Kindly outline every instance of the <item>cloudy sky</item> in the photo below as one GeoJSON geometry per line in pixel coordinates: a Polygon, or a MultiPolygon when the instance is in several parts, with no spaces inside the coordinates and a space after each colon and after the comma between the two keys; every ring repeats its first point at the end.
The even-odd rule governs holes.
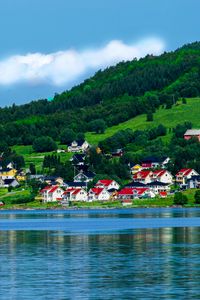
{"type": "Polygon", "coordinates": [[[173,50],[186,43],[200,40],[200,21],[199,17],[200,1],[195,0],[93,0],[8,0],[0,2],[0,34],[1,38],[0,57],[0,105],[4,106],[14,103],[20,104],[36,99],[53,97],[54,93],[68,89],[99,70],[123,60],[129,60],[135,57],[141,57],[147,54],[159,54],[166,50],[173,50]]]}

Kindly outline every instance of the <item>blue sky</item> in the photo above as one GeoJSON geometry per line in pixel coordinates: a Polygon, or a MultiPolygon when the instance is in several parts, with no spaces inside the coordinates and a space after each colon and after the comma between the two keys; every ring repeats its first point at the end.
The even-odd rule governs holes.
{"type": "Polygon", "coordinates": [[[195,0],[92,0],[7,0],[1,1],[0,12],[0,34],[1,38],[0,57],[0,106],[8,105],[14,102],[18,104],[41,98],[52,97],[55,92],[59,92],[69,88],[74,84],[93,74],[97,70],[116,63],[120,60],[130,59],[135,56],[142,56],[149,52],[157,54],[165,50],[172,50],[186,43],[200,40],[200,23],[199,19],[200,1],[195,0]]]}

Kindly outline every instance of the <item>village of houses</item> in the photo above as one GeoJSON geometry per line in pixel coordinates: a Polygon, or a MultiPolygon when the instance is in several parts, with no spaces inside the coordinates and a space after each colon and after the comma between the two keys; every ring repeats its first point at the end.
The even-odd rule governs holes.
{"type": "MultiPolygon", "coordinates": [[[[78,172],[74,177],[73,182],[64,182],[63,178],[59,177],[47,176],[43,174],[32,175],[28,174],[30,179],[35,179],[43,183],[46,183],[46,187],[39,192],[43,203],[53,202],[57,202],[63,205],[68,205],[71,203],[80,201],[87,202],[120,200],[124,206],[132,204],[134,199],[142,199],[159,197],[164,198],[173,193],[172,187],[177,186],[181,189],[189,189],[200,188],[200,176],[196,170],[188,168],[180,169],[174,177],[167,169],[170,158],[166,157],[159,159],[155,157],[147,157],[139,164],[129,163],[129,168],[132,181],[122,187],[114,180],[106,178],[97,181],[95,185],[88,189],[88,185],[92,182],[96,174],[90,171],[85,161],[87,149],[91,146],[85,141],[80,144],[75,141],[68,147],[68,152],[73,152],[71,162],[78,172]]],[[[10,187],[15,188],[19,186],[21,181],[24,181],[27,174],[22,170],[16,170],[11,161],[5,169],[0,166],[0,187],[8,188],[10,187]]],[[[200,139],[200,130],[188,130],[184,136],[186,140],[195,135],[200,139]]],[[[123,151],[119,149],[113,152],[113,156],[119,156],[123,155],[123,151]]]]}

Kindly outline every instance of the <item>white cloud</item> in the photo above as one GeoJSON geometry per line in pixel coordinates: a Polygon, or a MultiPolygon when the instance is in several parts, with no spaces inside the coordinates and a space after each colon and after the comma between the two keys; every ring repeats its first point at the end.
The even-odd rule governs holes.
{"type": "Polygon", "coordinates": [[[65,51],[61,51],[49,54],[36,53],[23,55],[16,55],[0,61],[0,85],[10,85],[18,83],[46,83],[57,86],[61,86],[79,79],[79,77],[92,70],[97,70],[117,63],[123,60],[130,60],[136,57],[139,58],[149,54],[157,55],[162,53],[165,47],[164,42],[159,39],[151,38],[149,39],[145,39],[137,43],[131,44],[126,44],[118,40],[113,40],[103,47],[98,49],[90,49],[82,51],[78,51],[70,49],[65,51]]]}

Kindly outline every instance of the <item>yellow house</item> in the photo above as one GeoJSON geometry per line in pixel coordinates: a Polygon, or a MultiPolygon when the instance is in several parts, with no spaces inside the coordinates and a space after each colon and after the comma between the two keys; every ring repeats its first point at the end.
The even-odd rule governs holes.
{"type": "Polygon", "coordinates": [[[137,164],[135,165],[130,166],[131,172],[132,174],[136,174],[136,173],[141,171],[143,169],[141,165],[137,164]]]}
{"type": "Polygon", "coordinates": [[[4,169],[0,170],[0,177],[7,178],[11,178],[15,177],[16,173],[17,175],[17,170],[13,168],[13,169],[6,168],[8,169],[4,169]]]}
{"type": "Polygon", "coordinates": [[[26,179],[26,175],[20,174],[19,173],[16,177],[17,181],[26,181],[27,177],[26,179]]]}

